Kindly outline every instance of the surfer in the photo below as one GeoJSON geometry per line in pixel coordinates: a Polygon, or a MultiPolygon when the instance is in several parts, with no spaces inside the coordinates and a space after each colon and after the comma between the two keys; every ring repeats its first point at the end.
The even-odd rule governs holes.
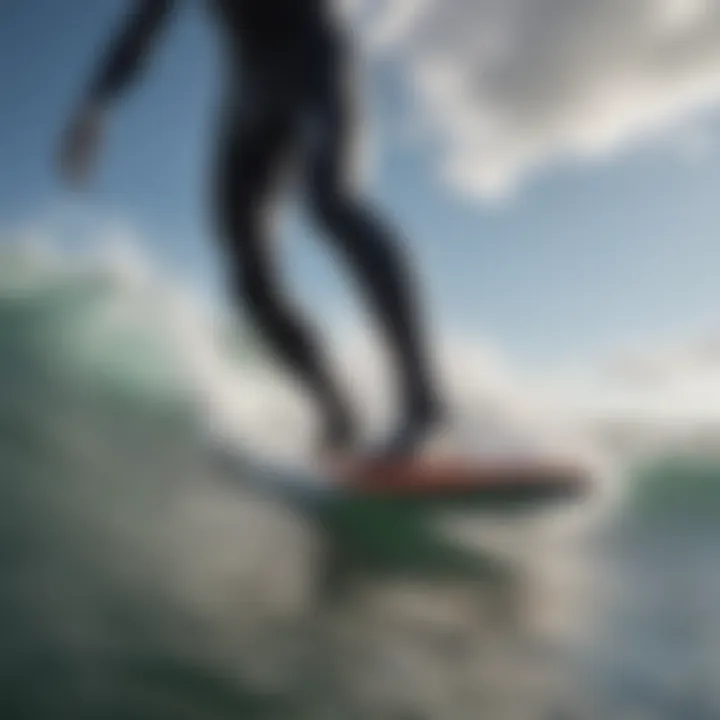
{"type": "MultiPolygon", "coordinates": [[[[316,400],[323,421],[321,447],[332,454],[352,452],[356,439],[356,425],[350,405],[333,377],[319,343],[281,286],[266,219],[273,202],[273,187],[286,163],[300,150],[304,197],[311,215],[356,274],[381,325],[399,372],[400,421],[374,457],[402,457],[419,449],[440,418],[440,404],[429,364],[409,267],[394,233],[354,189],[350,161],[354,122],[348,90],[349,44],[331,11],[330,0],[211,0],[208,4],[219,25],[230,70],[219,142],[213,195],[217,230],[227,254],[230,289],[271,349],[316,400]]],[[[88,178],[102,133],[106,112],[139,73],[152,46],[178,4],[175,0],[136,0],[85,94],[65,136],[61,160],[64,175],[77,183],[88,178]]]]}

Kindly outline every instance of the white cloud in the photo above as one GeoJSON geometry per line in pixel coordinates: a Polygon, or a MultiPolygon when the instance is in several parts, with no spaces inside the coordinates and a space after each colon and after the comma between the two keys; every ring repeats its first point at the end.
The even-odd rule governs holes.
{"type": "Polygon", "coordinates": [[[416,105],[413,112],[422,116],[425,126],[441,149],[441,173],[458,188],[473,195],[496,196],[508,193],[531,174],[558,163],[594,161],[660,136],[694,115],[720,104],[720,0],[467,0],[377,0],[364,8],[366,35],[401,65],[413,88],[416,105]]]}

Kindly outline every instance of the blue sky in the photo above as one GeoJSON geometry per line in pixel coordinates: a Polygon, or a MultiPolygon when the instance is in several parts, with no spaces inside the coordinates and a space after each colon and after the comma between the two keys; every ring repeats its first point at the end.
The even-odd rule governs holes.
{"type": "MultiPolygon", "coordinates": [[[[664,338],[712,332],[720,305],[720,242],[720,160],[710,139],[699,152],[688,153],[684,144],[697,129],[686,124],[695,117],[690,106],[675,115],[657,112],[644,126],[616,125],[624,140],[580,160],[544,149],[532,173],[507,164],[519,178],[501,202],[480,192],[467,196],[440,172],[442,150],[432,142],[398,142],[398,130],[409,120],[400,107],[409,87],[403,64],[388,60],[374,64],[365,86],[381,148],[367,189],[402,229],[418,261],[435,322],[441,327],[492,341],[523,362],[610,353],[616,348],[664,338]]],[[[188,2],[156,51],[146,76],[114,112],[97,181],[83,202],[110,210],[137,226],[154,257],[208,291],[219,294],[222,287],[215,244],[211,232],[206,184],[218,87],[213,29],[188,2]]],[[[23,222],[68,197],[56,180],[52,163],[59,134],[105,40],[122,12],[124,0],[3,0],[0,9],[0,226],[23,222]]],[[[331,306],[337,319],[357,310],[339,268],[302,223],[289,224],[282,264],[297,293],[318,313],[331,306]]],[[[715,127],[712,102],[705,105],[702,134],[711,138],[715,127]]],[[[483,155],[472,160],[482,171],[483,155]]]]}

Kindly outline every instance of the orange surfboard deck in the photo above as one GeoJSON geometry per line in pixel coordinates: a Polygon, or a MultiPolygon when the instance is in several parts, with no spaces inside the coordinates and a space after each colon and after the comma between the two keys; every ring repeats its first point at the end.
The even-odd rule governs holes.
{"type": "Polygon", "coordinates": [[[589,472],[577,464],[565,461],[505,459],[486,459],[434,456],[393,462],[377,463],[361,463],[347,468],[341,474],[342,483],[357,495],[366,496],[402,497],[410,499],[463,497],[479,499],[508,494],[534,496],[552,495],[567,499],[585,494],[589,490],[590,480],[589,472]]]}

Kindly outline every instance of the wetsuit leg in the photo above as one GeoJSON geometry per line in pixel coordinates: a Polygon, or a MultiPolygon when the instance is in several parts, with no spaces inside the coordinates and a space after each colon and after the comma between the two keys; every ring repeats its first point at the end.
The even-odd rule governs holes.
{"type": "Polygon", "coordinates": [[[309,113],[311,136],[308,161],[308,189],[311,212],[332,243],[339,248],[358,278],[371,303],[393,353],[399,372],[402,405],[404,413],[400,427],[386,447],[387,452],[403,454],[415,448],[439,418],[440,406],[429,365],[425,339],[417,301],[414,296],[414,280],[399,240],[391,229],[380,219],[373,208],[358,196],[353,186],[351,159],[351,145],[354,120],[351,101],[341,80],[328,80],[319,88],[309,113]]]}
{"type": "Polygon", "coordinates": [[[293,146],[297,126],[291,109],[278,108],[263,110],[259,103],[248,102],[249,109],[231,118],[222,146],[216,193],[221,234],[227,246],[231,285],[238,301],[244,305],[251,320],[271,348],[319,403],[325,423],[322,445],[334,449],[346,447],[352,439],[352,424],[349,411],[329,372],[313,334],[283,290],[273,255],[272,239],[268,235],[268,222],[273,203],[273,187],[293,146]]]}

